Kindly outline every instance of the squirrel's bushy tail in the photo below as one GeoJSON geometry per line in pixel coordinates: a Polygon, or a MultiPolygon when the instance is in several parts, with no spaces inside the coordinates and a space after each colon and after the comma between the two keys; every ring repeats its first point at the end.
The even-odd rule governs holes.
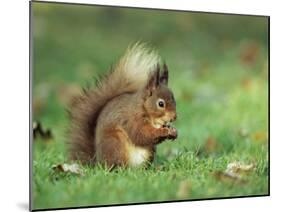
{"type": "Polygon", "coordinates": [[[70,138],[69,143],[70,158],[73,160],[78,160],[85,164],[92,164],[95,160],[95,130],[98,117],[104,106],[115,97],[125,93],[132,93],[137,91],[145,86],[148,80],[149,75],[155,68],[159,60],[158,55],[151,50],[146,48],[143,44],[136,44],[127,50],[125,54],[108,74],[98,80],[97,85],[95,88],[87,90],[81,95],[75,98],[69,110],[71,122],[69,134],[70,138]]]}

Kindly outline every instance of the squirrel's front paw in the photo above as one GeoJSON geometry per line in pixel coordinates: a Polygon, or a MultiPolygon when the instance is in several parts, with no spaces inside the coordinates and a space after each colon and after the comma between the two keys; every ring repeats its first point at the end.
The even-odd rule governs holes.
{"type": "Polygon", "coordinates": [[[176,139],[178,135],[177,130],[176,128],[170,127],[169,130],[168,139],[170,139],[175,140],[176,139]]]}
{"type": "Polygon", "coordinates": [[[160,128],[159,131],[160,133],[161,131],[161,135],[158,137],[158,141],[161,142],[165,140],[166,139],[168,139],[175,140],[177,137],[178,136],[176,128],[170,127],[171,126],[167,126],[160,128]]]}

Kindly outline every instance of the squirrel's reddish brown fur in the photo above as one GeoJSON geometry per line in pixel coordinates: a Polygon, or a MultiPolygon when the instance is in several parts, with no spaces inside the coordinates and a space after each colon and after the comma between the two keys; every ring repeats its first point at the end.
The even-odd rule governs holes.
{"type": "Polygon", "coordinates": [[[100,79],[96,87],[85,91],[84,94],[75,98],[70,108],[70,118],[71,124],[69,134],[69,145],[70,159],[77,160],[83,163],[92,165],[97,162],[105,164],[109,166],[136,166],[144,164],[153,160],[156,149],[156,145],[168,138],[174,140],[177,136],[177,130],[168,124],[176,119],[176,104],[172,92],[168,87],[168,69],[165,63],[161,68],[160,65],[160,60],[157,54],[140,44],[137,44],[127,50],[125,54],[115,66],[112,71],[100,79]]]}

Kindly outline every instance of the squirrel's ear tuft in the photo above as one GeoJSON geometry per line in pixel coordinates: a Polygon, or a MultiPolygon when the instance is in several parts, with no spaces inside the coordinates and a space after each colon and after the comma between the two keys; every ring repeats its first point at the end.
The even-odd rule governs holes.
{"type": "Polygon", "coordinates": [[[163,68],[163,72],[161,74],[160,79],[160,83],[163,84],[168,85],[168,68],[166,64],[167,63],[164,63],[163,68]]]}
{"type": "Polygon", "coordinates": [[[146,86],[146,88],[149,92],[151,96],[153,90],[154,90],[159,86],[160,82],[160,66],[161,65],[157,64],[156,69],[155,71],[151,72],[151,74],[149,78],[149,80],[146,86]]]}
{"type": "Polygon", "coordinates": [[[155,84],[156,82],[156,87],[158,87],[160,83],[160,67],[159,63],[157,63],[156,72],[156,80],[155,84]]]}

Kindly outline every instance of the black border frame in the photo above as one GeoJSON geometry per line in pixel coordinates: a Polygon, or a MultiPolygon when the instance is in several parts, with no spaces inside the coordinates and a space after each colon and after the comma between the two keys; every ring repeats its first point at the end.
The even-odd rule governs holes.
{"type": "Polygon", "coordinates": [[[211,12],[186,10],[168,9],[159,8],[139,7],[119,5],[110,5],[96,4],[82,3],[60,2],[52,1],[30,0],[29,3],[29,211],[43,211],[60,210],[75,209],[96,208],[103,207],[126,206],[136,205],[153,204],[171,203],[188,202],[210,200],[215,200],[234,199],[241,198],[264,197],[270,197],[270,16],[268,15],[239,14],[235,13],[211,12]],[[224,197],[205,198],[199,199],[175,200],[164,201],[146,202],[142,202],[122,204],[93,205],[85,206],[70,207],[56,208],[51,208],[33,209],[32,182],[32,163],[33,151],[32,147],[33,143],[32,118],[32,105],[33,65],[33,24],[32,7],[32,3],[60,4],[71,5],[91,6],[110,7],[114,7],[132,9],[156,10],[161,11],[187,12],[194,13],[213,14],[226,15],[249,16],[256,17],[262,17],[267,18],[268,24],[268,65],[268,128],[268,193],[259,195],[238,196],[224,197]]]}

